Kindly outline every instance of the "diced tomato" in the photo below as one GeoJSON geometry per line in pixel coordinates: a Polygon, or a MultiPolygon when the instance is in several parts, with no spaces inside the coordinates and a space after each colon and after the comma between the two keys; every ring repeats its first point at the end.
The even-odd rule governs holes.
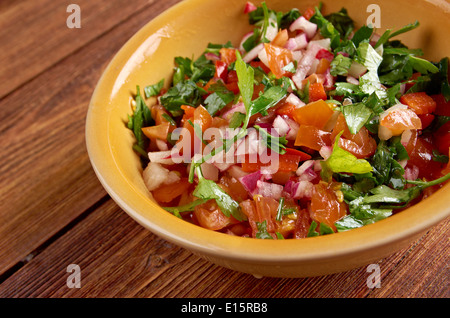
{"type": "Polygon", "coordinates": [[[221,48],[219,51],[220,56],[221,60],[222,61],[229,65],[236,61],[236,49],[232,48],[221,48]]]}
{"type": "Polygon", "coordinates": [[[292,53],[290,50],[270,44],[271,43],[265,43],[264,45],[267,56],[269,68],[276,78],[280,78],[284,76],[293,75],[286,70],[282,69],[289,64],[293,59],[292,53]]]}
{"type": "Polygon", "coordinates": [[[280,47],[284,47],[289,38],[288,31],[287,29],[283,29],[279,31],[275,37],[271,42],[271,44],[280,47]]]}
{"type": "Polygon", "coordinates": [[[314,126],[306,125],[300,125],[296,138],[294,145],[302,147],[302,146],[307,147],[311,149],[319,151],[323,146],[331,146],[331,133],[321,130],[314,126]]]}
{"type": "Polygon", "coordinates": [[[404,131],[410,129],[422,129],[422,124],[420,119],[415,112],[410,109],[404,108],[397,108],[392,110],[387,109],[387,113],[380,121],[380,125],[389,129],[392,133],[395,136],[400,134],[404,131]]]}
{"type": "Polygon", "coordinates": [[[343,132],[339,141],[338,145],[343,149],[351,153],[355,156],[360,159],[367,158],[371,156],[375,153],[377,146],[375,139],[371,137],[369,132],[367,128],[363,127],[359,130],[357,134],[353,134],[349,131],[344,115],[340,113],[337,120],[334,128],[331,134],[331,142],[333,143],[337,135],[342,131],[343,132]]]}
{"type": "Polygon", "coordinates": [[[315,9],[313,7],[309,7],[304,11],[303,16],[304,17],[306,18],[304,19],[310,20],[311,18],[315,13],[315,9]]]}
{"type": "Polygon", "coordinates": [[[309,89],[309,102],[313,102],[319,100],[324,100],[324,102],[327,98],[327,95],[324,88],[323,84],[318,82],[316,83],[310,84],[309,89]]]}
{"type": "Polygon", "coordinates": [[[215,73],[214,77],[217,79],[220,79],[225,82],[227,80],[228,74],[228,65],[227,63],[220,60],[216,60],[218,61],[215,61],[215,73]]]}
{"type": "Polygon", "coordinates": [[[159,125],[164,123],[168,123],[168,120],[162,115],[166,115],[169,116],[169,114],[166,110],[162,105],[156,105],[158,104],[151,106],[151,115],[155,122],[155,125],[159,125]]]}
{"type": "Polygon", "coordinates": [[[319,60],[319,63],[316,69],[316,73],[319,74],[325,74],[328,69],[329,68],[331,63],[328,59],[324,58],[323,58],[319,60]]]}
{"type": "Polygon", "coordinates": [[[434,136],[436,143],[438,151],[442,154],[447,154],[449,150],[450,144],[450,122],[447,122],[439,128],[435,133],[434,136]]]}
{"type": "Polygon", "coordinates": [[[250,64],[252,67],[256,68],[260,67],[267,75],[270,71],[270,67],[269,69],[263,62],[259,61],[251,61],[250,64]]]}
{"type": "Polygon", "coordinates": [[[184,112],[187,118],[192,118],[194,115],[195,107],[190,106],[186,105],[183,105],[180,107],[183,111],[184,109],[184,112]]]}
{"type": "Polygon", "coordinates": [[[450,116],[450,100],[448,101],[446,101],[444,96],[442,95],[444,94],[436,94],[438,95],[433,95],[431,96],[432,98],[436,103],[436,108],[434,112],[435,115],[444,116],[450,116]]]}
{"type": "Polygon", "coordinates": [[[320,182],[314,185],[311,200],[310,211],[310,215],[312,219],[320,223],[324,223],[329,226],[336,232],[335,222],[344,217],[347,213],[347,207],[344,201],[339,201],[335,191],[339,191],[338,184],[334,183],[328,183],[320,182]]]}
{"type": "Polygon", "coordinates": [[[293,115],[295,121],[301,125],[306,125],[313,126],[319,129],[323,129],[331,117],[333,116],[334,112],[331,108],[325,101],[321,100],[317,100],[294,110],[293,115]]]}
{"type": "Polygon", "coordinates": [[[167,140],[167,138],[171,124],[167,122],[154,126],[144,127],[143,126],[142,131],[146,137],[150,139],[154,139],[167,140]]]}
{"type": "Polygon", "coordinates": [[[316,58],[320,60],[321,59],[325,59],[329,61],[331,64],[331,62],[334,58],[334,54],[329,51],[330,50],[324,49],[320,49],[316,55],[316,58]]]}
{"type": "Polygon", "coordinates": [[[219,182],[220,184],[223,188],[232,198],[238,202],[242,202],[244,200],[248,198],[248,192],[244,187],[240,181],[227,175],[221,177],[219,182]]]}
{"type": "Polygon", "coordinates": [[[252,237],[256,237],[256,232],[257,234],[258,230],[256,222],[260,222],[259,219],[256,209],[256,206],[255,201],[249,199],[244,201],[239,204],[243,213],[247,216],[248,221],[252,230],[252,237]]]}
{"type": "Polygon", "coordinates": [[[428,127],[433,121],[435,119],[435,115],[428,113],[430,114],[426,114],[418,115],[419,119],[420,118],[422,125],[422,129],[424,129],[428,127]]]}
{"type": "Polygon", "coordinates": [[[153,191],[152,192],[154,199],[158,202],[163,203],[167,203],[172,201],[180,196],[184,193],[187,192],[191,185],[188,180],[187,178],[182,178],[180,181],[175,184],[164,185],[153,191]]]}
{"type": "Polygon", "coordinates": [[[295,227],[294,236],[295,240],[296,239],[306,238],[312,221],[308,211],[306,209],[302,209],[297,215],[297,219],[295,227]]]}
{"type": "Polygon", "coordinates": [[[436,177],[440,176],[440,172],[442,168],[442,164],[438,162],[433,160],[433,145],[420,136],[419,137],[417,131],[412,131],[412,135],[406,145],[405,148],[409,156],[409,159],[406,166],[414,166],[419,168],[419,178],[425,178],[429,180],[433,179],[436,177]]]}
{"type": "Polygon", "coordinates": [[[258,195],[254,198],[256,210],[259,220],[258,222],[262,223],[262,222],[266,221],[267,229],[268,233],[274,233],[276,229],[276,226],[274,221],[277,213],[279,203],[274,199],[269,197],[265,197],[258,195]]]}
{"type": "Polygon", "coordinates": [[[206,129],[210,128],[212,123],[212,117],[206,109],[201,105],[195,108],[195,109],[193,117],[194,119],[193,121],[194,125],[199,125],[203,133],[207,130],[206,129]]]}
{"type": "Polygon", "coordinates": [[[208,229],[217,231],[222,229],[232,224],[236,224],[238,222],[234,218],[225,216],[218,206],[215,200],[211,200],[203,204],[196,206],[194,210],[194,215],[200,226],[208,229]]]}
{"type": "Polygon", "coordinates": [[[288,172],[291,171],[296,171],[301,161],[310,160],[311,156],[301,151],[290,148],[286,148],[286,153],[278,155],[277,158],[279,160],[274,159],[270,162],[266,163],[261,162],[259,156],[256,161],[257,162],[253,162],[256,160],[252,160],[247,156],[242,164],[242,170],[245,172],[254,172],[259,170],[264,167],[268,167],[272,165],[278,165],[278,171],[288,172]]]}
{"type": "Polygon", "coordinates": [[[401,96],[400,101],[403,104],[407,105],[411,109],[418,115],[431,113],[435,111],[436,107],[436,102],[428,95],[424,92],[419,92],[415,93],[411,93],[401,96]]]}
{"type": "Polygon", "coordinates": [[[275,111],[277,115],[283,116],[287,116],[291,118],[293,118],[293,113],[296,108],[296,106],[287,102],[280,102],[279,105],[275,111]]]}

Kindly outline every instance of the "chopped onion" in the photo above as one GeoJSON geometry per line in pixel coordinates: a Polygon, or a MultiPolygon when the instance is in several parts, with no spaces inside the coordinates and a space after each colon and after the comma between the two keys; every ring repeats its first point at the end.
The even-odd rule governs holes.
{"type": "MultiPolygon", "coordinates": [[[[331,49],[331,42],[330,38],[324,38],[326,39],[314,40],[310,41],[308,44],[308,46],[315,44],[319,45],[322,48],[328,51],[331,49]]],[[[332,54],[331,52],[330,54],[332,54]]]]}
{"type": "Polygon", "coordinates": [[[306,105],[298,96],[293,93],[290,93],[286,99],[286,102],[293,105],[297,107],[301,107],[305,105],[306,105]]]}
{"type": "Polygon", "coordinates": [[[170,184],[177,182],[181,179],[178,174],[165,168],[161,164],[154,162],[150,162],[144,170],[143,175],[144,182],[148,190],[152,191],[160,187],[161,185],[170,184]]]}
{"type": "Polygon", "coordinates": [[[219,179],[219,169],[214,165],[207,162],[205,162],[200,166],[204,178],[210,180],[214,181],[218,181],[219,179]]]}
{"type": "Polygon", "coordinates": [[[315,57],[320,49],[321,49],[321,46],[320,46],[315,43],[312,44],[312,45],[308,47],[299,63],[296,73],[292,76],[292,80],[293,80],[298,89],[303,89],[303,85],[302,81],[305,79],[307,74],[310,70],[313,64],[316,59],[315,57]]]}
{"type": "Polygon", "coordinates": [[[260,61],[267,67],[269,67],[269,64],[266,50],[265,49],[264,47],[263,49],[259,51],[258,55],[257,55],[260,61]]]}
{"type": "Polygon", "coordinates": [[[302,33],[292,38],[289,38],[285,46],[285,48],[290,49],[288,50],[296,51],[301,50],[307,47],[308,43],[308,39],[306,34],[304,33],[302,33]]]}
{"type": "Polygon", "coordinates": [[[290,25],[289,30],[292,31],[301,30],[305,32],[308,38],[308,39],[312,39],[315,35],[317,31],[317,25],[311,22],[301,15],[298,19],[297,19],[290,25]]]}
{"type": "Polygon", "coordinates": [[[170,164],[168,165],[174,164],[174,162],[171,157],[171,150],[166,151],[150,152],[149,151],[148,155],[150,162],[152,162],[164,164],[170,164]]]}
{"type": "Polygon", "coordinates": [[[273,198],[277,200],[281,198],[283,190],[283,186],[278,184],[268,182],[260,181],[262,180],[257,180],[257,184],[256,189],[257,194],[261,195],[265,197],[269,197],[273,198]]]}
{"type": "Polygon", "coordinates": [[[301,175],[307,170],[314,166],[314,160],[307,160],[301,165],[299,167],[296,172],[297,176],[299,176],[301,175]]]}
{"type": "Polygon", "coordinates": [[[286,137],[287,140],[295,140],[300,126],[297,122],[290,118],[286,116],[284,118],[288,125],[289,125],[290,129],[286,137]]]}
{"type": "Polygon", "coordinates": [[[220,60],[220,56],[217,55],[211,52],[207,52],[206,54],[205,52],[205,57],[209,60],[213,61],[220,60]]]}
{"type": "Polygon", "coordinates": [[[222,118],[226,119],[228,121],[230,120],[232,116],[235,112],[239,112],[245,114],[246,114],[246,110],[245,106],[243,102],[239,102],[234,105],[228,110],[222,114],[222,118]]]}
{"type": "Polygon", "coordinates": [[[348,71],[348,75],[354,77],[355,79],[359,79],[367,70],[368,69],[364,66],[354,61],[353,61],[348,71]]]}
{"type": "Polygon", "coordinates": [[[320,150],[319,149],[319,153],[326,161],[331,155],[332,151],[332,147],[328,146],[322,146],[320,150]]]}
{"type": "Polygon", "coordinates": [[[262,175],[260,171],[259,170],[255,172],[254,172],[238,178],[238,179],[242,184],[247,191],[251,194],[253,194],[257,187],[257,181],[260,180],[261,180],[262,175]]]}
{"type": "Polygon", "coordinates": [[[289,125],[284,118],[279,115],[275,118],[275,119],[273,123],[273,128],[275,128],[280,136],[285,136],[289,133],[290,129],[290,127],[289,125]]]}
{"type": "Polygon", "coordinates": [[[243,57],[243,61],[246,63],[248,63],[255,59],[262,50],[264,50],[264,44],[262,43],[260,43],[252,49],[243,57]]]}
{"type": "Polygon", "coordinates": [[[346,80],[347,82],[352,84],[359,85],[359,80],[352,76],[348,75],[346,78],[346,80]]]}

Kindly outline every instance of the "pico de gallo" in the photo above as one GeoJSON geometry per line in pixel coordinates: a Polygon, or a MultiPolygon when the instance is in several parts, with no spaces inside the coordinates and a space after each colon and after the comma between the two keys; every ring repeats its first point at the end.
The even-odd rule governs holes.
{"type": "Polygon", "coordinates": [[[448,57],[432,62],[422,58],[422,49],[408,47],[396,37],[419,27],[418,21],[397,30],[389,29],[380,34],[370,24],[357,28],[345,8],[330,14],[324,14],[321,6],[285,12],[271,10],[263,2],[259,7],[248,2],[242,10],[253,30],[243,35],[240,43],[209,44],[199,58],[175,57],[174,72],[169,84],[164,80],[137,89],[128,120],[128,126],[136,140],[133,148],[142,160],[144,181],[154,200],[167,211],[182,219],[207,229],[232,235],[262,239],[299,239],[351,230],[379,221],[400,212],[430,195],[444,185],[450,177],[449,151],[450,141],[450,88],[448,78],[448,57]]]}

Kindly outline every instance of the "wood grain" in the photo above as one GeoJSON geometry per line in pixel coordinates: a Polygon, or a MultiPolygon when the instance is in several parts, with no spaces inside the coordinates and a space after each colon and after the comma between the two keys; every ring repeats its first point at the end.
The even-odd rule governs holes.
{"type": "Polygon", "coordinates": [[[448,237],[450,220],[446,219],[408,247],[378,262],[381,270],[381,288],[368,288],[367,281],[369,273],[363,268],[327,276],[298,279],[264,278],[258,279],[250,275],[236,272],[214,265],[195,255],[156,236],[136,223],[112,201],[101,186],[92,169],[86,152],[84,131],[85,117],[92,92],[103,70],[122,45],[147,22],[180,0],[136,0],[131,4],[123,0],[77,1],[82,11],[82,28],[70,30],[66,26],[68,0],[6,0],[0,2],[0,82],[0,210],[0,298],[101,298],[189,298],[397,298],[401,297],[446,298],[450,296],[448,271],[449,253],[448,237]],[[81,269],[81,288],[69,288],[66,283],[69,275],[66,268],[70,264],[78,264],[81,269]]]}
{"type": "Polygon", "coordinates": [[[449,230],[450,219],[432,229],[423,237],[409,247],[377,262],[381,270],[381,288],[369,288],[367,284],[369,274],[364,267],[347,272],[319,277],[298,279],[276,278],[256,278],[251,275],[232,271],[210,263],[181,248],[159,238],[139,225],[127,215],[111,200],[106,201],[74,226],[0,285],[0,297],[47,297],[52,298],[73,297],[96,298],[110,297],[119,298],[318,298],[351,298],[440,297],[445,298],[449,296],[447,269],[429,271],[430,264],[448,262],[447,249],[442,250],[433,258],[426,252],[441,242],[442,234],[449,230]],[[81,269],[81,288],[68,288],[66,282],[69,276],[67,269],[68,264],[78,264],[81,269]]]}
{"type": "Polygon", "coordinates": [[[127,0],[97,1],[81,0],[76,2],[81,8],[81,29],[71,29],[67,27],[66,21],[70,14],[66,12],[68,5],[75,2],[67,0],[60,1],[48,0],[38,1],[7,1],[0,8],[0,42],[3,48],[0,52],[0,83],[0,99],[37,76],[50,67],[120,23],[129,19],[136,13],[156,1],[142,0],[134,0],[132,6],[127,0]]]}
{"type": "MultiPolygon", "coordinates": [[[[118,26],[99,39],[81,48],[17,90],[0,100],[0,116],[4,119],[0,123],[0,143],[3,149],[0,153],[0,202],[2,207],[0,211],[0,238],[0,275],[24,258],[59,230],[106,195],[90,165],[85,146],[85,120],[90,98],[102,71],[113,56],[127,40],[145,24],[165,8],[160,2],[153,2],[142,11],[137,5],[134,17],[121,24],[122,15],[116,22],[118,26]]],[[[120,12],[120,3],[117,1],[116,14],[120,12]]]]}

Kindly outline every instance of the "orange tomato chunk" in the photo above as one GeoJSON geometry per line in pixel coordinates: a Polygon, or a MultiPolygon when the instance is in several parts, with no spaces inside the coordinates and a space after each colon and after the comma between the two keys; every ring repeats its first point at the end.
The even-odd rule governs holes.
{"type": "Polygon", "coordinates": [[[337,196],[335,191],[339,191],[334,189],[337,185],[336,183],[332,183],[328,184],[323,182],[318,182],[320,183],[314,185],[312,195],[310,209],[310,215],[312,219],[320,223],[324,223],[329,226],[336,232],[336,228],[334,223],[343,217],[347,214],[347,207],[344,202],[339,200],[337,196]]]}
{"type": "Polygon", "coordinates": [[[323,100],[318,100],[296,109],[292,113],[295,121],[301,125],[306,125],[313,126],[319,129],[323,129],[327,123],[334,113],[334,112],[327,103],[323,100]]]}
{"type": "Polygon", "coordinates": [[[418,92],[416,93],[411,93],[401,96],[400,101],[401,103],[406,105],[418,115],[426,114],[434,112],[436,108],[436,102],[428,95],[424,92],[418,92]]]}

